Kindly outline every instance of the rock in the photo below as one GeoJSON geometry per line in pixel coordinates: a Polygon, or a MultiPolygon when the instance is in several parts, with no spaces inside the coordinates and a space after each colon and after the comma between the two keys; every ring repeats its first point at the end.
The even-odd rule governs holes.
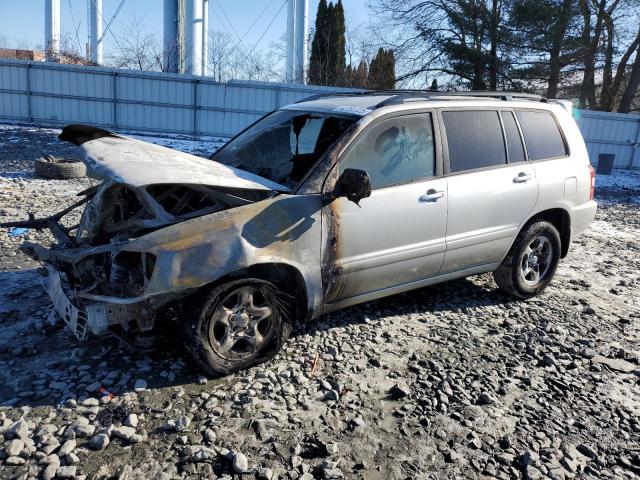
{"type": "Polygon", "coordinates": [[[328,443],[324,445],[328,455],[334,455],[338,453],[339,449],[339,447],[337,443],[328,443]]]}
{"type": "Polygon", "coordinates": [[[339,395],[337,391],[332,389],[332,390],[326,392],[323,398],[323,400],[328,401],[338,401],[339,399],[339,395]]]}
{"type": "MultiPolygon", "coordinates": [[[[323,478],[327,480],[336,480],[344,478],[344,473],[338,468],[329,468],[323,470],[323,478]]],[[[315,478],[312,475],[311,478],[315,478]]]]}
{"type": "Polygon", "coordinates": [[[243,453],[239,452],[234,452],[232,462],[234,471],[238,473],[245,473],[249,471],[249,466],[247,457],[243,453]]]}
{"type": "Polygon", "coordinates": [[[526,451],[522,453],[521,452],[519,459],[519,461],[522,466],[526,466],[533,465],[538,459],[538,455],[535,453],[530,451],[526,451]]]}
{"type": "Polygon", "coordinates": [[[555,365],[556,364],[555,360],[552,356],[548,355],[545,355],[542,359],[542,364],[545,366],[550,367],[555,365]]]}
{"type": "Polygon", "coordinates": [[[75,466],[60,466],[57,470],[56,476],[57,478],[66,479],[71,479],[75,477],[76,475],[77,467],[75,466]]]}
{"type": "Polygon", "coordinates": [[[8,442],[4,449],[8,457],[17,456],[21,453],[25,445],[21,439],[15,439],[8,442]]]}
{"type": "Polygon", "coordinates": [[[105,449],[110,444],[110,439],[108,435],[104,434],[98,434],[91,438],[89,442],[89,446],[92,450],[101,451],[105,449]]]}
{"type": "Polygon", "coordinates": [[[262,480],[272,480],[274,477],[274,471],[270,468],[261,468],[257,473],[259,479],[262,480]]]}
{"type": "Polygon", "coordinates": [[[95,431],[96,427],[94,425],[88,424],[79,424],[74,427],[73,430],[75,433],[76,437],[81,438],[87,438],[93,435],[95,431]]]}
{"type": "Polygon", "coordinates": [[[408,386],[404,384],[396,383],[388,392],[392,399],[397,400],[404,398],[409,396],[411,392],[408,386]]]}
{"type": "Polygon", "coordinates": [[[60,456],[64,456],[72,452],[73,452],[76,447],[76,442],[74,439],[70,439],[63,443],[57,453],[60,456]]]}
{"type": "Polygon", "coordinates": [[[141,440],[140,436],[136,434],[135,428],[130,427],[125,425],[117,427],[115,427],[112,432],[112,434],[129,442],[137,443],[141,440]]]}
{"type": "Polygon", "coordinates": [[[124,425],[130,427],[135,428],[133,429],[137,428],[139,422],[138,417],[136,414],[132,413],[127,416],[127,417],[124,422],[124,425]]]}
{"type": "Polygon", "coordinates": [[[15,456],[10,456],[12,457],[8,457],[5,461],[6,465],[13,466],[17,466],[22,465],[25,463],[25,459],[21,457],[15,456]]]}
{"type": "Polygon", "coordinates": [[[165,422],[164,426],[165,430],[174,430],[180,432],[186,430],[189,426],[191,422],[190,418],[186,416],[183,416],[176,419],[170,419],[165,422]]]}
{"type": "Polygon", "coordinates": [[[143,379],[137,379],[135,382],[134,386],[134,390],[137,392],[142,392],[146,390],[147,386],[147,382],[143,379]]]}
{"type": "Polygon", "coordinates": [[[621,359],[613,359],[605,357],[600,355],[596,355],[590,360],[594,363],[602,364],[607,366],[613,370],[625,373],[630,373],[636,370],[637,366],[625,360],[621,359]]]}
{"type": "Polygon", "coordinates": [[[15,439],[19,438],[20,439],[25,440],[29,438],[29,429],[28,425],[26,421],[21,419],[12,424],[6,432],[4,436],[8,439],[15,439]]]}
{"type": "Polygon", "coordinates": [[[56,476],[58,468],[59,468],[60,464],[59,459],[57,463],[49,463],[45,468],[42,473],[42,479],[45,480],[52,480],[56,476]]]}
{"type": "Polygon", "coordinates": [[[490,395],[486,393],[481,393],[478,397],[476,401],[476,404],[480,406],[490,405],[494,405],[495,401],[490,395]]]}
{"type": "Polygon", "coordinates": [[[587,444],[583,443],[584,444],[580,444],[576,447],[578,452],[592,459],[596,459],[597,457],[597,452],[594,448],[587,444]]]}

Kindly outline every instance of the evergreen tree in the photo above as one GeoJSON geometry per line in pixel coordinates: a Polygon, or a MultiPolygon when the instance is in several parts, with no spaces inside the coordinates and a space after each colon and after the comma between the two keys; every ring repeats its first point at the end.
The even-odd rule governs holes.
{"type": "Polygon", "coordinates": [[[344,74],[346,66],[346,29],[343,4],[341,0],[338,1],[333,10],[333,17],[331,20],[334,31],[333,35],[334,41],[331,46],[334,52],[333,56],[335,60],[333,75],[334,83],[332,84],[339,85],[344,84],[344,74]]]}
{"type": "Polygon", "coordinates": [[[438,84],[437,79],[434,78],[431,84],[430,89],[430,90],[434,91],[438,91],[438,84]]]}
{"type": "Polygon", "coordinates": [[[393,50],[384,50],[383,48],[379,48],[378,52],[371,62],[369,69],[368,80],[368,88],[382,90],[393,89],[395,84],[395,59],[393,50]]]}
{"type": "Polygon", "coordinates": [[[354,77],[353,86],[357,88],[368,88],[368,69],[367,64],[365,60],[361,60],[358,67],[355,71],[354,77]]]}
{"type": "Polygon", "coordinates": [[[326,67],[327,63],[326,54],[326,40],[328,8],[326,0],[320,0],[316,16],[315,25],[315,31],[312,43],[308,74],[308,84],[322,85],[326,77],[326,67]]]}
{"type": "Polygon", "coordinates": [[[334,5],[331,1],[327,6],[326,0],[320,0],[316,17],[315,30],[312,44],[308,75],[308,83],[318,85],[344,85],[348,83],[348,74],[346,70],[346,48],[344,10],[341,0],[334,5]]]}

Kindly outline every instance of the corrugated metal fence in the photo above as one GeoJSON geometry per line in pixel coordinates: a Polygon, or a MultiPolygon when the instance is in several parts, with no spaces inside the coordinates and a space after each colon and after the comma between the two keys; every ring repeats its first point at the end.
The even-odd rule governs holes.
{"type": "MultiPolygon", "coordinates": [[[[335,88],[275,83],[238,81],[219,83],[208,78],[153,72],[145,72],[0,59],[0,120],[58,126],[70,123],[87,123],[119,130],[173,134],[230,136],[269,111],[315,93],[345,90],[335,88]]],[[[591,160],[595,165],[599,153],[612,153],[616,155],[615,166],[640,168],[640,116],[579,110],[576,115],[588,147],[591,160]]]]}
{"type": "Polygon", "coordinates": [[[634,115],[594,111],[578,110],[576,114],[578,124],[581,130],[587,146],[592,164],[597,165],[598,154],[603,153],[616,154],[615,166],[626,168],[640,168],[640,115],[634,115]]]}
{"type": "Polygon", "coordinates": [[[345,90],[336,88],[265,82],[248,82],[238,81],[219,83],[207,78],[156,72],[146,72],[0,59],[0,119],[44,125],[59,126],[69,123],[86,123],[118,130],[196,135],[231,136],[261,116],[279,107],[316,93],[345,90]]]}

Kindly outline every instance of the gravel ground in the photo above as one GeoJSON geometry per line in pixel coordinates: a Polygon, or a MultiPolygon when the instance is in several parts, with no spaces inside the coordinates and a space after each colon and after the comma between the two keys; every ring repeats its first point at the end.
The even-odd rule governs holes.
{"type": "MultiPolygon", "coordinates": [[[[499,293],[490,275],[476,276],[353,307],[298,328],[280,355],[269,363],[223,379],[205,379],[192,368],[169,331],[162,346],[147,354],[125,347],[112,339],[94,339],[78,344],[62,325],[47,321],[48,303],[33,265],[16,248],[25,238],[46,242],[47,234],[34,232],[16,238],[0,231],[0,478],[282,478],[286,479],[393,478],[634,478],[640,474],[640,174],[620,170],[612,177],[598,178],[599,214],[591,227],[573,246],[551,285],[539,298],[516,302],[499,293]]],[[[47,181],[33,177],[31,161],[42,153],[73,154],[55,138],[55,130],[1,127],[0,136],[0,221],[24,218],[29,211],[52,212],[71,202],[75,193],[91,184],[93,180],[47,181]]],[[[151,139],[204,155],[220,143],[198,144],[184,140],[151,139]]]]}

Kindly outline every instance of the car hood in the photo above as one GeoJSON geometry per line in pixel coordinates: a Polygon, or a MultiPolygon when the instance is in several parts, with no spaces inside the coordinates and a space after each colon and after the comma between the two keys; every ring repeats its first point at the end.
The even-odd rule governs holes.
{"type": "Polygon", "coordinates": [[[158,145],[138,140],[94,127],[83,125],[67,125],[58,138],[76,144],[84,154],[82,159],[92,177],[138,187],[158,184],[187,184],[237,188],[255,190],[271,190],[281,192],[289,192],[289,188],[254,174],[213,161],[158,145]]]}

